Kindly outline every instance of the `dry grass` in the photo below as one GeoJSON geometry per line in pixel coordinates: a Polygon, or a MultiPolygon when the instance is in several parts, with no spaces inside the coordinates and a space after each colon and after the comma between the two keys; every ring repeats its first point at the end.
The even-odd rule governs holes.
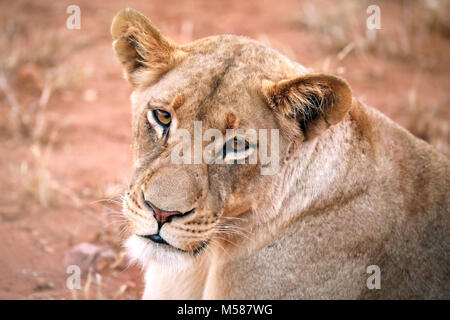
{"type": "Polygon", "coordinates": [[[104,293],[105,285],[102,276],[98,273],[94,273],[91,269],[88,273],[84,286],[81,291],[77,290],[72,290],[72,300],[103,300],[107,299],[111,300],[117,300],[125,298],[124,295],[127,290],[130,286],[130,284],[122,284],[114,293],[111,297],[106,297],[104,293]]]}
{"type": "Polygon", "coordinates": [[[450,1],[444,0],[382,1],[377,3],[381,9],[381,27],[383,31],[376,32],[366,29],[367,7],[375,3],[368,1],[360,1],[344,0],[332,5],[321,1],[305,4],[302,9],[300,15],[294,17],[293,22],[295,26],[319,33],[318,41],[328,50],[337,52],[342,50],[350,44],[361,52],[396,57],[410,57],[417,54],[423,47],[432,32],[448,37],[450,33],[450,1]],[[387,18],[391,14],[388,6],[399,6],[401,15],[387,18]]]}
{"type": "Polygon", "coordinates": [[[30,148],[32,155],[32,160],[23,160],[20,166],[19,175],[22,186],[27,193],[35,198],[41,206],[45,207],[56,206],[64,200],[68,200],[76,207],[81,207],[81,200],[73,191],[62,184],[55,179],[50,171],[50,167],[51,145],[47,145],[44,149],[38,144],[33,144],[30,148]]]}
{"type": "Polygon", "coordinates": [[[37,285],[38,290],[27,297],[28,299],[37,300],[71,299],[74,300],[110,300],[139,299],[141,294],[134,282],[128,281],[120,285],[113,283],[110,279],[91,269],[81,280],[81,289],[69,289],[65,287],[66,284],[64,280],[64,288],[57,288],[53,282],[46,282],[42,277],[42,283],[37,285]],[[71,293],[68,297],[67,292],[71,293]]]}
{"type": "Polygon", "coordinates": [[[61,121],[49,119],[46,114],[46,108],[52,92],[52,85],[50,80],[46,81],[46,84],[43,89],[38,100],[31,103],[25,108],[18,101],[4,74],[0,74],[0,88],[6,98],[10,106],[10,128],[13,133],[13,137],[22,141],[22,142],[30,145],[29,149],[31,156],[31,160],[22,160],[19,170],[19,175],[22,187],[26,193],[32,195],[38,202],[42,206],[46,207],[57,204],[57,198],[62,195],[69,197],[78,207],[80,202],[76,195],[56,181],[52,176],[49,169],[50,158],[53,145],[57,139],[59,129],[62,124],[61,121]]]}
{"type": "MultiPolygon", "coordinates": [[[[416,91],[412,90],[409,92],[408,103],[406,108],[408,119],[406,126],[406,128],[416,136],[428,142],[434,146],[444,154],[450,157],[450,125],[447,119],[449,119],[450,115],[448,109],[444,107],[436,105],[426,106],[425,104],[418,100],[416,91]],[[447,115],[442,113],[447,112],[447,115]]],[[[446,101],[444,105],[449,106],[450,101],[446,101]]]]}
{"type": "Polygon", "coordinates": [[[318,41],[326,48],[332,50],[341,50],[352,41],[356,41],[359,43],[364,41],[363,33],[364,25],[358,17],[362,14],[362,10],[363,6],[359,2],[353,1],[345,1],[335,6],[324,5],[323,3],[308,3],[304,5],[298,16],[293,19],[293,23],[298,27],[307,29],[319,33],[318,41]]]}
{"type": "Polygon", "coordinates": [[[57,140],[60,128],[66,123],[55,115],[51,116],[47,109],[50,99],[55,95],[69,91],[74,91],[82,88],[83,82],[93,73],[87,67],[65,62],[67,55],[78,47],[86,44],[86,39],[66,41],[63,33],[38,29],[23,29],[19,23],[7,19],[0,23],[0,105],[6,106],[9,111],[9,120],[5,122],[5,127],[11,138],[17,140],[17,143],[29,145],[29,156],[21,162],[18,172],[24,192],[33,196],[41,206],[47,207],[57,204],[61,197],[69,198],[76,206],[80,206],[80,200],[73,192],[55,180],[50,170],[50,164],[52,148],[57,140]],[[16,91],[21,93],[19,96],[16,91]]]}
{"type": "Polygon", "coordinates": [[[1,14],[0,27],[0,70],[9,77],[19,73],[21,67],[25,65],[33,65],[45,70],[51,69],[61,65],[68,56],[74,51],[89,45],[91,41],[89,37],[81,36],[75,38],[64,29],[52,30],[12,19],[1,14]]]}

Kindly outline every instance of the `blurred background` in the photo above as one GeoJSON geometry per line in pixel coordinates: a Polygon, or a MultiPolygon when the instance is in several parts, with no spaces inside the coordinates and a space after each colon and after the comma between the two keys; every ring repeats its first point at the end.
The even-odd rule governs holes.
{"type": "Polygon", "coordinates": [[[231,33],[249,36],[277,49],[289,57],[317,71],[331,72],[347,79],[355,95],[362,101],[377,108],[419,137],[429,142],[446,155],[450,156],[450,82],[450,1],[430,0],[351,1],[251,0],[208,0],[186,1],[165,0],[131,1],[48,1],[0,1],[0,235],[0,299],[139,299],[142,290],[140,270],[135,266],[129,266],[120,243],[127,234],[120,213],[120,194],[124,191],[131,176],[131,121],[129,97],[131,88],[122,77],[122,70],[111,49],[110,24],[114,14],[124,7],[134,7],[142,12],[167,35],[181,43],[216,34],[231,33]],[[369,33],[366,27],[367,7],[373,4],[379,5],[381,16],[381,29],[369,33]],[[82,269],[81,290],[66,288],[69,264],[78,264],[82,269]],[[82,12],[80,29],[71,30],[66,27],[67,7],[74,3],[82,12]]]}

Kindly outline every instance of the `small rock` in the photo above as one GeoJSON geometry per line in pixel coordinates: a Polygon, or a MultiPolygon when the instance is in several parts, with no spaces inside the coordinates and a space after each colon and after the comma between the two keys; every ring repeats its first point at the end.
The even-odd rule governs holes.
{"type": "Polygon", "coordinates": [[[77,265],[80,269],[82,273],[87,273],[91,268],[96,271],[100,271],[104,269],[107,265],[113,262],[117,259],[117,254],[111,249],[106,247],[102,247],[94,244],[84,242],[79,244],[75,246],[66,253],[64,263],[66,267],[70,265],[77,265]]]}
{"type": "Polygon", "coordinates": [[[38,291],[42,290],[46,290],[53,289],[55,286],[56,285],[52,282],[50,282],[43,278],[40,277],[36,279],[36,285],[34,288],[34,290],[38,290],[38,291]]]}

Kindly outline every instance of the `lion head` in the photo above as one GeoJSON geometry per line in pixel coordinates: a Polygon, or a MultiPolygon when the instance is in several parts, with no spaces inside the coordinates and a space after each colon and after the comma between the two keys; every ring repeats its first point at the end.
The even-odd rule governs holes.
{"type": "Polygon", "coordinates": [[[134,88],[132,96],[133,147],[135,172],[123,202],[123,211],[132,234],[128,244],[136,256],[144,262],[150,259],[195,259],[203,254],[205,248],[223,240],[233,244],[232,237],[238,235],[242,226],[251,228],[260,223],[270,223],[267,211],[274,208],[274,198],[285,192],[281,176],[292,155],[308,140],[314,139],[330,127],[340,122],[351,107],[352,97],[350,88],[345,81],[332,75],[312,73],[300,65],[292,62],[280,53],[246,37],[230,35],[213,36],[182,45],[177,44],[166,37],[141,14],[134,9],[125,9],[117,14],[112,24],[113,47],[124,69],[125,76],[134,88]],[[183,137],[201,136],[200,142],[179,144],[183,137]],[[262,143],[261,128],[267,131],[267,139],[262,143]],[[256,136],[241,134],[249,130],[256,132],[256,136]],[[264,174],[262,170],[268,167],[275,170],[264,174]],[[271,157],[269,161],[262,161],[264,154],[271,157]],[[211,156],[210,161],[204,161],[207,154],[211,156]]]}

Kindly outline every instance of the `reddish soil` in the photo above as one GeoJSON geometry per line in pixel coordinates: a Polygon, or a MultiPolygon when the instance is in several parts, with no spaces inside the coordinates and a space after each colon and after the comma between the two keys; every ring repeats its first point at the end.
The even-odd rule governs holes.
{"type": "MultiPolygon", "coordinates": [[[[125,6],[133,7],[144,13],[165,33],[176,41],[184,42],[210,35],[225,33],[246,35],[268,43],[304,65],[319,70],[324,68],[345,77],[352,86],[354,94],[446,152],[449,146],[449,110],[450,40],[438,31],[427,33],[424,39],[411,53],[397,55],[386,51],[354,50],[341,60],[336,56],[342,48],[334,49],[321,43],[322,31],[296,24],[307,1],[290,0],[268,1],[214,1],[208,0],[188,1],[156,0],[143,2],[133,1],[75,1],[81,9],[81,30],[66,30],[66,8],[74,1],[0,1],[1,18],[18,26],[16,41],[29,57],[35,54],[29,36],[33,29],[61,33],[64,38],[58,50],[65,51],[55,64],[33,62],[13,68],[5,73],[9,86],[22,107],[39,100],[46,68],[62,66],[81,66],[90,70],[79,84],[56,91],[52,94],[43,114],[48,121],[49,135],[36,139],[15,129],[9,119],[11,106],[4,93],[0,91],[0,198],[0,299],[72,299],[74,294],[66,287],[67,276],[63,258],[71,247],[84,241],[113,248],[117,253],[121,252],[121,220],[118,213],[120,204],[103,199],[120,200],[118,196],[131,176],[131,138],[129,96],[132,88],[123,80],[121,67],[111,49],[109,26],[115,13],[125,6]],[[32,156],[37,145],[43,150],[50,146],[47,158],[32,156]],[[40,198],[37,189],[48,194],[40,198]],[[412,95],[416,97],[415,103],[410,102],[412,95]]],[[[113,298],[130,299],[139,297],[142,290],[140,270],[135,266],[126,267],[122,262],[118,267],[108,265],[99,271],[103,282],[91,286],[88,298],[113,298]]],[[[377,32],[388,38],[410,10],[406,1],[380,2],[383,28],[377,32]]],[[[315,9],[341,5],[334,1],[319,1],[315,9]]],[[[8,43],[0,42],[2,52],[11,53],[8,43]]],[[[364,25],[367,15],[363,9],[359,18],[364,25]]],[[[84,292],[80,290],[75,298],[86,298],[84,292]]]]}

